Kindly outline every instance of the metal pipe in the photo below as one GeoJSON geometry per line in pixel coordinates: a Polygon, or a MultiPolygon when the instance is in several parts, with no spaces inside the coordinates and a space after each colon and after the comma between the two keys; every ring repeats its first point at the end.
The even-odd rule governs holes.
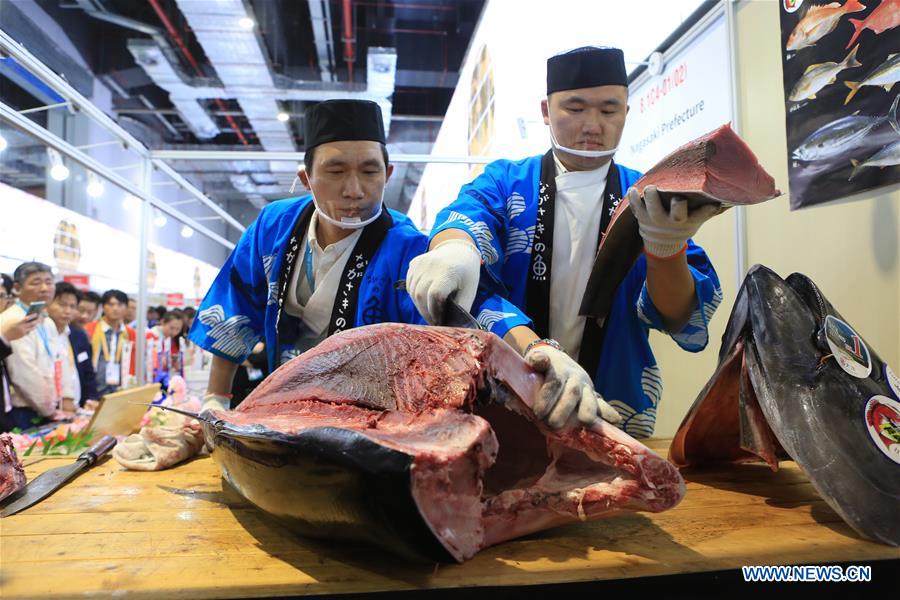
{"type": "MultiPolygon", "coordinates": [[[[178,111],[174,109],[146,108],[115,108],[111,109],[118,114],[149,114],[172,115],[179,115],[178,111]]],[[[431,115],[391,114],[391,121],[439,122],[442,122],[444,117],[431,115]]],[[[213,116],[224,116],[228,114],[235,116],[242,116],[244,113],[240,111],[210,111],[213,116]]],[[[288,114],[291,118],[301,118],[304,113],[290,112],[288,114]]]]}
{"type": "Polygon", "coordinates": [[[40,112],[56,108],[69,106],[70,102],[62,102],[31,108],[18,111],[20,115],[21,114],[28,114],[40,112]]]}
{"type": "Polygon", "coordinates": [[[76,146],[78,149],[82,150],[113,145],[123,145],[120,140],[110,140],[103,142],[99,142],[91,144],[76,146]]]}
{"type": "Polygon", "coordinates": [[[381,8],[381,7],[405,10],[426,10],[432,12],[447,12],[455,10],[455,7],[424,4],[418,4],[391,2],[387,2],[383,1],[379,2],[353,0],[353,4],[357,6],[363,6],[381,8]]]}
{"type": "MultiPolygon", "coordinates": [[[[143,157],[147,157],[151,154],[144,144],[135,138],[114,121],[105,113],[94,105],[57,74],[32,55],[26,48],[0,28],[0,48],[33,74],[53,88],[55,92],[64,97],[72,104],[78,107],[80,112],[86,115],[105,129],[122,140],[127,147],[143,157]]],[[[215,212],[224,211],[210,199],[201,193],[192,185],[188,183],[186,190],[192,193],[196,192],[206,206],[215,212]]],[[[246,228],[240,224],[236,226],[242,233],[246,228]]],[[[233,244],[227,242],[228,248],[233,248],[233,244]]]]}
{"type": "MultiPolygon", "coordinates": [[[[158,0],[148,0],[154,10],[169,34],[174,40],[179,49],[186,58],[198,76],[204,77],[204,73],[179,34],[160,5],[158,0]]],[[[244,145],[249,145],[249,143],[232,117],[227,116],[226,119],[232,129],[237,135],[240,142],[244,145]]],[[[214,102],[221,110],[225,110],[225,106],[221,99],[215,97],[214,102]]]]}
{"type": "MultiPolygon", "coordinates": [[[[738,79],[738,56],[735,5],[734,0],[722,0],[724,10],[728,43],[729,63],[729,73],[731,86],[732,104],[732,125],[736,133],[740,134],[741,126],[740,85],[738,79]]],[[[739,289],[748,270],[748,233],[746,211],[746,206],[737,206],[734,211],[735,251],[736,289],[739,289]]]]}
{"type": "Polygon", "coordinates": [[[55,149],[81,165],[108,180],[125,191],[151,204],[181,222],[190,226],[204,235],[230,249],[234,249],[234,244],[163,202],[146,193],[132,182],[128,180],[72,145],[19,113],[4,103],[0,101],[0,117],[6,120],[14,127],[36,138],[48,146],[55,149]]]}
{"type": "Polygon", "coordinates": [[[348,77],[348,82],[353,83],[353,66],[355,59],[353,45],[352,7],[351,0],[343,0],[343,27],[344,59],[347,65],[348,77]]]}
{"type": "MultiPolygon", "coordinates": [[[[136,375],[137,385],[143,385],[146,381],[146,338],[144,334],[147,325],[146,318],[146,308],[148,293],[148,251],[150,231],[150,225],[153,218],[152,212],[153,208],[149,202],[143,202],[140,217],[140,242],[138,271],[139,275],[137,306],[137,340],[136,375]]],[[[141,188],[149,195],[152,178],[152,168],[149,159],[145,159],[143,165],[141,188]]]]}
{"type": "MultiPolygon", "coordinates": [[[[155,168],[166,174],[189,193],[202,202],[206,199],[206,196],[194,186],[189,184],[186,179],[169,165],[162,160],[153,157],[153,164],[155,168]]],[[[244,227],[233,217],[218,205],[210,201],[208,205],[216,214],[235,227],[243,231],[244,227]]]]}
{"type": "Polygon", "coordinates": [[[430,29],[406,28],[395,28],[368,28],[364,31],[389,34],[402,33],[411,34],[434,35],[447,36],[447,32],[445,31],[430,29]]]}
{"type": "MultiPolygon", "coordinates": [[[[303,162],[304,152],[250,151],[218,151],[196,150],[159,150],[152,153],[154,159],[165,160],[220,161],[268,161],[303,162]]],[[[390,163],[433,163],[456,164],[486,164],[495,161],[498,157],[474,156],[446,156],[423,154],[391,154],[390,163]]]]}
{"type": "MultiPolygon", "coordinates": [[[[183,136],[178,131],[170,122],[161,115],[156,115],[157,120],[178,140],[182,140],[183,136]]],[[[138,94],[137,98],[146,108],[153,108],[153,106],[147,98],[142,94],[138,94]]],[[[180,115],[176,110],[176,114],[180,115]]]]}

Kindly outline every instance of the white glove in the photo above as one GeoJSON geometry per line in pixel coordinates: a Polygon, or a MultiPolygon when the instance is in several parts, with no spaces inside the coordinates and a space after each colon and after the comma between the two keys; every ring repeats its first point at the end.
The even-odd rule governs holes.
{"type": "Polygon", "coordinates": [[[210,410],[229,411],[230,409],[231,396],[227,395],[207,392],[204,396],[200,413],[206,410],[210,410]]]}
{"type": "Polygon", "coordinates": [[[645,251],[656,257],[665,258],[679,253],[683,248],[687,240],[696,234],[702,224],[710,218],[722,212],[724,208],[717,204],[706,204],[689,212],[687,199],[675,196],[671,198],[670,208],[668,213],[663,205],[656,186],[647,186],[643,191],[643,198],[635,187],[628,190],[629,205],[638,221],[640,234],[643,239],[645,251]]]}
{"type": "Polygon", "coordinates": [[[532,408],[539,419],[547,418],[548,426],[556,429],[565,425],[573,412],[577,411],[578,422],[588,426],[595,421],[598,415],[605,420],[614,424],[621,421],[621,417],[615,409],[605,402],[595,390],[591,378],[578,363],[562,351],[545,344],[535,346],[526,353],[524,359],[534,370],[545,374],[545,381],[539,392],[537,400],[532,408]]]}
{"type": "Polygon", "coordinates": [[[454,299],[465,311],[470,311],[476,295],[480,276],[481,256],[478,250],[472,242],[459,239],[451,239],[438,244],[435,248],[413,259],[409,264],[406,280],[406,287],[417,309],[430,325],[440,324],[442,318],[444,302],[455,293],[454,299]]]}

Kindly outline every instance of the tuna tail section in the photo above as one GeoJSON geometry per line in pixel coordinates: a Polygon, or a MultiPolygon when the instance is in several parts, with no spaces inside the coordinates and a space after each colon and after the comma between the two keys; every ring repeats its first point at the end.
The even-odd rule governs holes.
{"type": "Polygon", "coordinates": [[[900,93],[895,98],[887,115],[886,118],[889,122],[892,128],[900,135],[900,123],[898,123],[898,104],[900,104],[900,93]]]}
{"type": "Polygon", "coordinates": [[[860,44],[857,44],[841,63],[842,69],[846,69],[858,67],[863,66],[856,58],[857,52],[860,44]]]}
{"type": "Polygon", "coordinates": [[[851,90],[845,99],[844,105],[847,105],[852,98],[856,95],[859,90],[861,86],[860,82],[845,81],[844,84],[851,90]]]}

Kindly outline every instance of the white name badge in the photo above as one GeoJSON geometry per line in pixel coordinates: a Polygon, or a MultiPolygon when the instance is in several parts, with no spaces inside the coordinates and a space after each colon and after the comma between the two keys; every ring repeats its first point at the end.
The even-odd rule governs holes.
{"type": "Polygon", "coordinates": [[[82,352],[77,355],[77,362],[81,363],[89,359],[89,354],[86,352],[82,352]]]}
{"type": "Polygon", "coordinates": [[[106,364],[106,375],[105,377],[107,385],[119,385],[120,381],[120,370],[119,363],[113,363],[111,362],[106,364]]]}

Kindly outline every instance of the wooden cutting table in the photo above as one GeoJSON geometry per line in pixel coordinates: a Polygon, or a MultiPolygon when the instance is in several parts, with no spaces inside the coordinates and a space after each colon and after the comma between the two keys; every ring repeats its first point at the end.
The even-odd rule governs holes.
{"type": "MultiPolygon", "coordinates": [[[[3,599],[69,597],[82,595],[182,598],[239,597],[415,590],[469,586],[522,586],[622,579],[728,570],[751,564],[863,564],[900,557],[900,549],[861,540],[820,498],[796,464],[785,461],[777,474],[757,464],[688,473],[688,494],[680,506],[660,514],[625,514],[598,521],[566,526],[486,549],[462,565],[411,565],[378,549],[313,541],[294,536],[223,484],[216,464],[206,456],[163,472],[128,472],[111,459],[83,474],[49,498],[25,512],[0,520],[0,595],[3,599]]],[[[49,468],[67,463],[72,458],[25,459],[29,480],[49,468]]],[[[664,455],[669,440],[651,440],[649,445],[664,455]]]]}

